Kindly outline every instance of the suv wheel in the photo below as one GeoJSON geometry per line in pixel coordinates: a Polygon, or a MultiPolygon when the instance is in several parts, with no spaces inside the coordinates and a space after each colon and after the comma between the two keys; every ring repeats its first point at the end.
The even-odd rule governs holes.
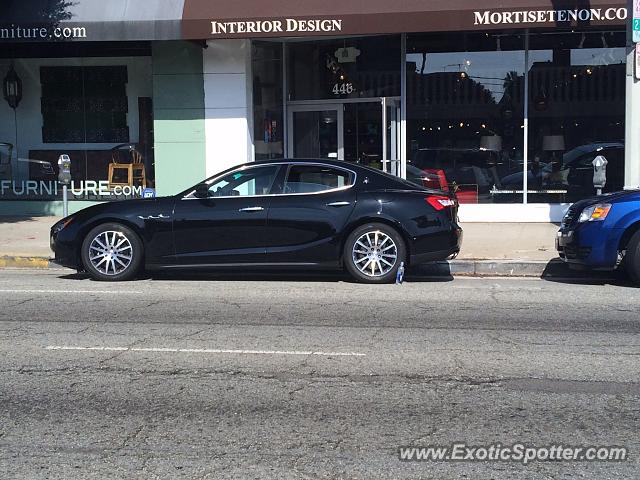
{"type": "Polygon", "coordinates": [[[396,230],[384,224],[376,223],[370,223],[357,228],[348,237],[344,247],[343,260],[347,270],[356,280],[366,283],[389,283],[395,280],[398,268],[402,262],[406,262],[406,249],[403,239],[396,230]]]}
{"type": "Polygon", "coordinates": [[[637,231],[632,237],[628,243],[624,260],[624,267],[630,277],[635,284],[640,285],[640,231],[637,231]]]}
{"type": "Polygon", "coordinates": [[[143,250],[142,243],[136,234],[128,227],[115,223],[106,223],[96,227],[89,232],[83,241],[81,255],[83,264],[87,273],[96,280],[105,281],[124,281],[133,279],[139,271],[143,256],[143,250]]]}

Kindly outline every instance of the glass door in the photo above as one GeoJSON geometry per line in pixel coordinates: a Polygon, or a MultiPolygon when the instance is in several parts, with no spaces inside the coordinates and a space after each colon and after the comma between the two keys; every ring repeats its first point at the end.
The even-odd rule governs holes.
{"type": "Polygon", "coordinates": [[[381,115],[381,104],[379,100],[374,102],[355,102],[345,103],[344,107],[344,158],[347,162],[351,162],[382,170],[382,151],[384,130],[381,115]]]}
{"type": "Polygon", "coordinates": [[[385,172],[401,177],[400,132],[400,99],[393,97],[384,97],[382,100],[382,124],[384,127],[385,133],[382,139],[382,165],[385,172]]]}
{"type": "Polygon", "coordinates": [[[342,105],[327,104],[325,105],[296,105],[288,107],[288,123],[289,127],[288,138],[288,152],[290,158],[322,158],[344,160],[343,133],[343,126],[344,110],[342,105]]]}

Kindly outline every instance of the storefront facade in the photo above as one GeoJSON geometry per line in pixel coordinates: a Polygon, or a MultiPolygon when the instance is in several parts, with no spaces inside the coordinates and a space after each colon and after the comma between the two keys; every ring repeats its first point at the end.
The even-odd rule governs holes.
{"type": "MultiPolygon", "coordinates": [[[[21,98],[15,109],[7,99],[0,107],[0,159],[0,208],[17,213],[58,213],[60,192],[55,183],[57,157],[63,152],[71,155],[76,209],[93,202],[152,195],[174,194],[203,178],[243,162],[272,158],[332,158],[365,164],[431,187],[457,190],[462,221],[558,221],[568,204],[593,194],[591,161],[600,154],[609,160],[607,191],[627,187],[629,163],[640,159],[625,159],[626,7],[615,0],[585,4],[518,0],[495,2],[432,2],[406,1],[400,6],[377,0],[362,8],[331,1],[299,3],[272,1],[249,6],[246,2],[189,0],[173,2],[174,12],[163,11],[165,20],[138,18],[138,29],[115,38],[107,22],[71,17],[43,29],[73,35],[85,28],[86,37],[50,42],[10,38],[18,33],[15,22],[1,32],[0,78],[20,78],[21,98]],[[101,28],[103,42],[89,39],[92,25],[101,28]]],[[[123,19],[112,19],[112,26],[123,24],[123,19]]]]}

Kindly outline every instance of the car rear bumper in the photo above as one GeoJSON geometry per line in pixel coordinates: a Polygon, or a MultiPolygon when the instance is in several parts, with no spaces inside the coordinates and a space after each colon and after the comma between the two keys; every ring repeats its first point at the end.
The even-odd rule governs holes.
{"type": "Polygon", "coordinates": [[[461,249],[463,237],[463,230],[457,225],[450,233],[450,246],[445,249],[435,251],[415,253],[410,255],[409,261],[410,265],[416,265],[429,262],[445,260],[457,256],[461,249]]]}

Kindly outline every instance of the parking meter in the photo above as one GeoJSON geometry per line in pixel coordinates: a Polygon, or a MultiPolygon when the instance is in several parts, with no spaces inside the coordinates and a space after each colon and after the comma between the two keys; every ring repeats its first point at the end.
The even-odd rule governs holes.
{"type": "Polygon", "coordinates": [[[59,156],[58,163],[59,168],[58,181],[62,184],[63,188],[63,215],[64,217],[68,216],[68,192],[67,188],[71,183],[71,174],[70,170],[71,166],[71,162],[70,158],[67,154],[63,154],[59,156]]]}
{"type": "Polygon", "coordinates": [[[593,181],[594,188],[598,189],[596,194],[601,195],[602,191],[606,184],[606,166],[608,162],[604,156],[598,155],[592,162],[594,170],[593,181]]]}
{"type": "Polygon", "coordinates": [[[71,162],[70,157],[66,154],[61,154],[58,160],[59,171],[58,178],[59,182],[64,185],[70,185],[71,181],[71,174],[70,170],[71,166],[71,162]]]}

